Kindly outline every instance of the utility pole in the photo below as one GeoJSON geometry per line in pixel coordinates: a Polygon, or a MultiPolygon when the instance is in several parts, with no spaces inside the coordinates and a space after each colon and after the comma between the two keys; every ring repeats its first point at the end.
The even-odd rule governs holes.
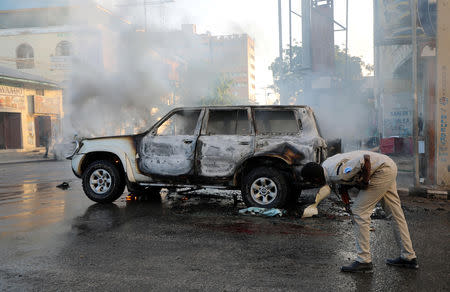
{"type": "Polygon", "coordinates": [[[292,11],[291,0],[289,0],[289,61],[290,71],[292,71],[292,55],[293,57],[292,50],[292,11]]]}
{"type": "Polygon", "coordinates": [[[346,0],[346,17],[345,34],[346,32],[345,40],[346,38],[345,45],[345,79],[347,82],[348,78],[349,69],[348,62],[348,0],[346,0]]]}
{"type": "Polygon", "coordinates": [[[309,70],[311,70],[311,33],[310,35],[311,27],[311,0],[302,0],[301,10],[302,12],[302,37],[303,59],[303,66],[309,70]]]}
{"type": "Polygon", "coordinates": [[[411,0],[411,13],[412,41],[412,87],[414,108],[413,109],[413,123],[412,127],[413,131],[413,138],[414,172],[414,185],[416,188],[419,187],[419,165],[418,142],[418,98],[417,94],[418,92],[417,69],[418,63],[417,40],[417,0],[411,0]]]}
{"type": "Polygon", "coordinates": [[[282,17],[281,4],[281,0],[278,0],[278,18],[279,36],[279,56],[282,62],[283,57],[282,40],[282,17]]]}

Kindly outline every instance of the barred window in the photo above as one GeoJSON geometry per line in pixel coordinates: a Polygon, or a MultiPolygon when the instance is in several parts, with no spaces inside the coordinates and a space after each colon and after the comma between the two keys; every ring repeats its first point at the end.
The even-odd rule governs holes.
{"type": "Polygon", "coordinates": [[[19,45],[16,50],[16,65],[17,69],[27,69],[34,68],[34,51],[32,47],[28,44],[24,43],[24,44],[19,45]]]}

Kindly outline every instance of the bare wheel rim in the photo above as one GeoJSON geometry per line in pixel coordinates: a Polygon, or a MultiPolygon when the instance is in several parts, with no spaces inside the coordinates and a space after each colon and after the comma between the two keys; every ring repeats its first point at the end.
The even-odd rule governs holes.
{"type": "Polygon", "coordinates": [[[252,184],[250,190],[251,195],[254,201],[261,205],[267,205],[271,203],[276,199],[278,192],[277,187],[275,183],[272,179],[265,177],[260,177],[255,180],[252,184]]]}
{"type": "Polygon", "coordinates": [[[89,180],[91,189],[97,194],[104,194],[110,190],[111,188],[112,183],[112,179],[110,174],[107,170],[103,169],[96,169],[91,175],[89,180]]]}

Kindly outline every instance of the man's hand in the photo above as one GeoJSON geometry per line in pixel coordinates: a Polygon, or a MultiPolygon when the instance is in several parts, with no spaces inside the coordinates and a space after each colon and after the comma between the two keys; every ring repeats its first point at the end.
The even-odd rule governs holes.
{"type": "Polygon", "coordinates": [[[303,214],[302,217],[303,218],[311,217],[318,214],[318,212],[317,205],[324,199],[328,196],[329,196],[331,192],[331,188],[327,185],[326,185],[319,189],[319,190],[317,194],[316,195],[315,203],[309,206],[305,209],[303,214]]]}

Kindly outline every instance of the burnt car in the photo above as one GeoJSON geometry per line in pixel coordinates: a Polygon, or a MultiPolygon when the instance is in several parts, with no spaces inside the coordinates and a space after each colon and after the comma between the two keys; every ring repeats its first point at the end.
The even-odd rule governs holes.
{"type": "Polygon", "coordinates": [[[320,163],[326,158],[327,150],[325,141],[320,135],[312,109],[306,106],[228,106],[224,107],[200,107],[178,108],[171,111],[146,132],[137,135],[94,138],[81,140],[70,157],[74,174],[81,179],[84,191],[91,200],[102,203],[112,202],[121,196],[126,185],[130,192],[158,193],[162,186],[171,189],[190,187],[205,187],[242,190],[242,198],[246,205],[270,208],[281,207],[297,199],[302,189],[308,187],[301,179],[299,174],[302,166],[311,161],[320,163]]]}

